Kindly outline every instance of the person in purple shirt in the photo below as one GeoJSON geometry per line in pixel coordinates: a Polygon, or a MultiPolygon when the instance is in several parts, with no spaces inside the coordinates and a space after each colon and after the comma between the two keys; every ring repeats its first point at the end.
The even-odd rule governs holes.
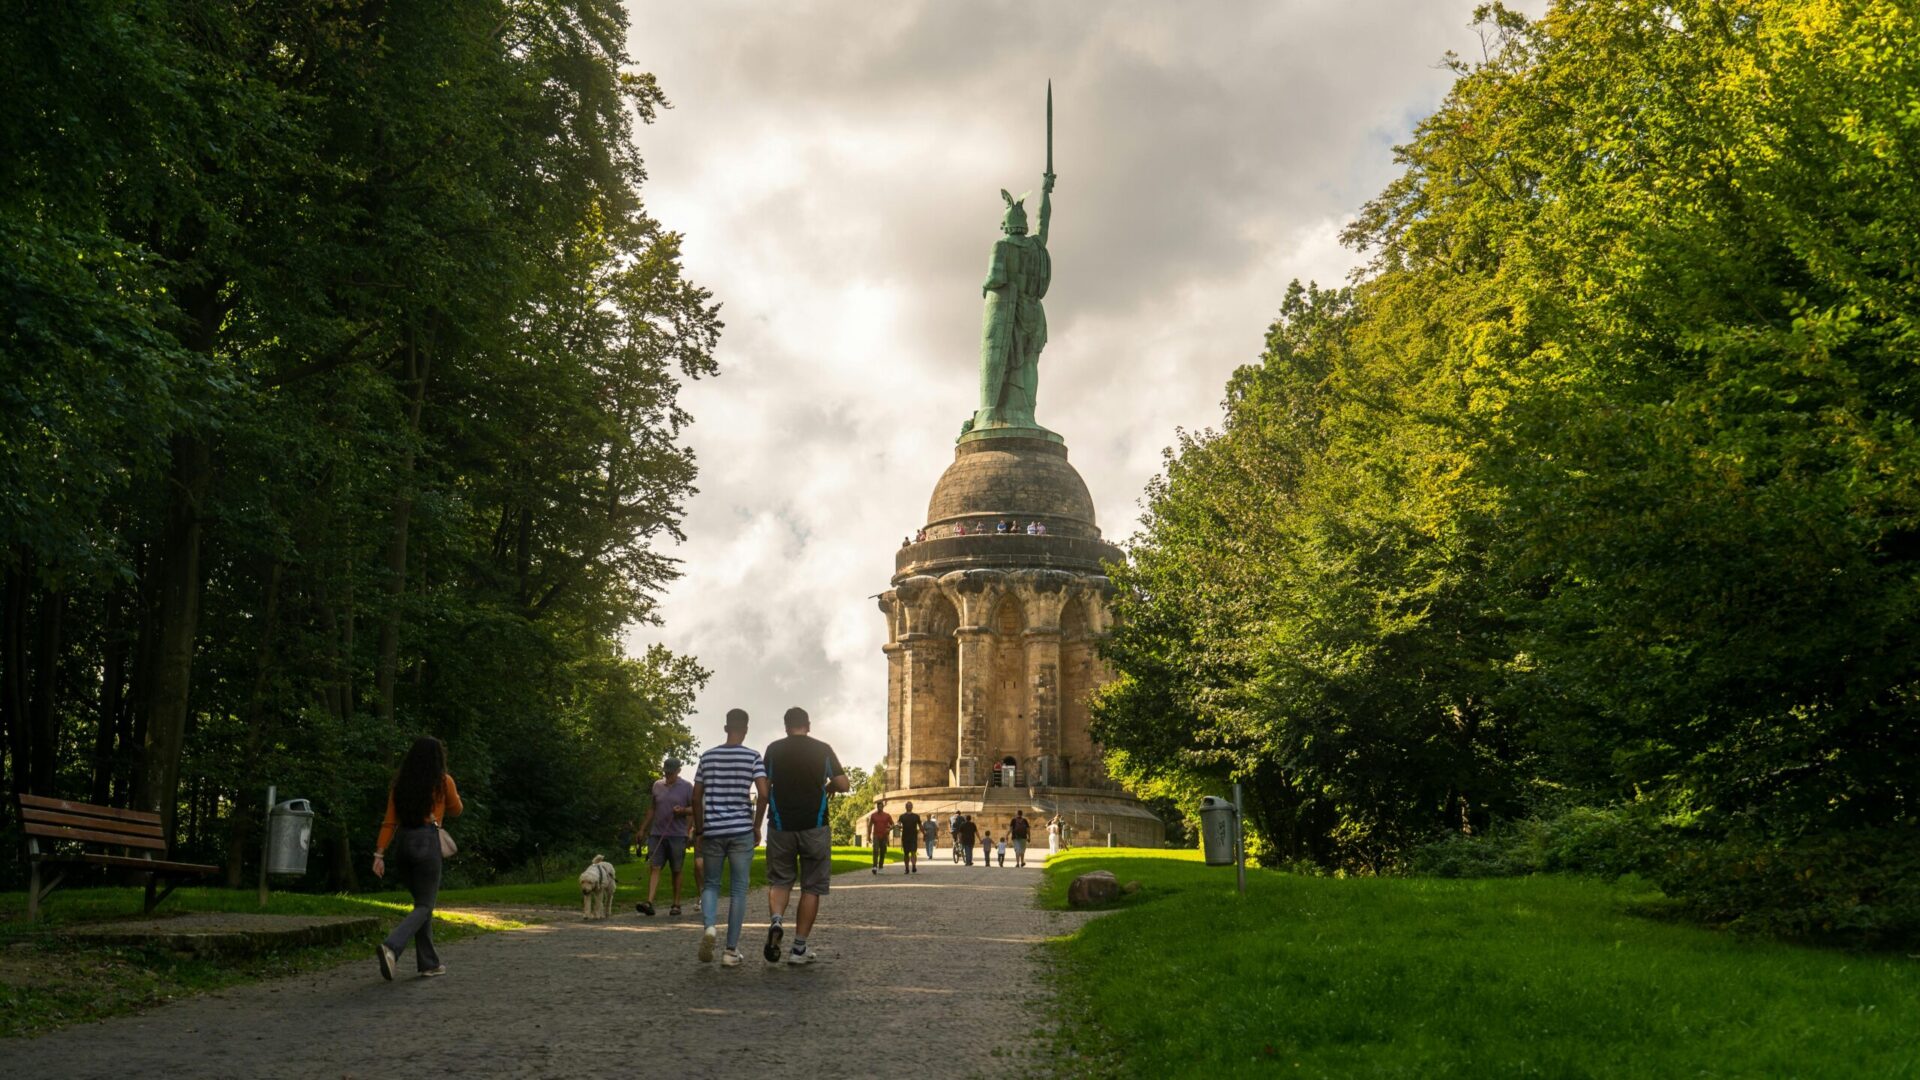
{"type": "Polygon", "coordinates": [[[655,915],[654,901],[663,865],[671,870],[672,901],[669,915],[681,916],[680,898],[682,878],[682,866],[688,843],[689,823],[693,813],[693,785],[680,776],[682,763],[669,757],[664,763],[664,777],[652,786],[652,808],[648,829],[650,840],[649,864],[650,868],[647,900],[636,905],[636,911],[649,916],[655,915]]]}

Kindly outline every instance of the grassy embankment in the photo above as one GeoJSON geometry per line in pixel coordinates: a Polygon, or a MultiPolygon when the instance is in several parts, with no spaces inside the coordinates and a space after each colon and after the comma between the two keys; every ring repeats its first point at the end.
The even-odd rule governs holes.
{"type": "MultiPolygon", "coordinates": [[[[70,1024],[126,1013],[192,994],[368,958],[374,944],[411,905],[403,892],[332,896],[274,891],[268,908],[260,909],[253,889],[181,888],[160,908],[159,917],[202,911],[303,915],[373,915],[381,921],[379,929],[339,945],[283,949],[246,957],[204,957],[161,950],[83,945],[60,939],[59,929],[77,924],[140,918],[140,888],[62,889],[49,898],[37,927],[24,922],[25,892],[0,893],[0,1038],[37,1034],[70,1024]]],[[[500,906],[580,910],[576,867],[554,881],[446,890],[441,895],[435,925],[436,942],[449,942],[475,934],[520,927],[524,922],[461,909],[500,906]]],[[[633,917],[633,904],[645,898],[646,867],[637,861],[620,864],[615,913],[633,917]]],[[[832,866],[836,874],[871,864],[867,848],[835,848],[832,866]]],[[[685,919],[697,923],[698,909],[689,872],[685,877],[685,919]]],[[[756,889],[764,886],[764,852],[757,852],[750,881],[756,889]]],[[[656,903],[664,918],[670,887],[664,877],[656,903]]],[[[567,918],[566,910],[554,910],[550,918],[567,918]]]]}
{"type": "Polygon", "coordinates": [[[1560,876],[1480,880],[1303,877],[1250,869],[1247,897],[1234,895],[1232,868],[1204,867],[1196,852],[1088,849],[1067,852],[1048,864],[1041,897],[1048,906],[1064,906],[1067,884],[1078,874],[1105,868],[1143,888],[1068,937],[1052,943],[1064,1017],[1055,1057],[1064,1073],[1107,1076],[1264,1075],[1347,1077],[1913,1077],[1920,1072],[1920,962],[1905,955],[1843,953],[1755,940],[1634,915],[1629,909],[1652,894],[1626,887],[1560,876]]]}

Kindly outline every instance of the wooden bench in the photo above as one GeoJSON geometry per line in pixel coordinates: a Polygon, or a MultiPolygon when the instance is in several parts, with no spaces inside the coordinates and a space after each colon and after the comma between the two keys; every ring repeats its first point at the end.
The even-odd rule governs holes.
{"type": "Polygon", "coordinates": [[[57,888],[67,873],[65,867],[92,865],[136,870],[146,874],[144,913],[150,914],[182,881],[217,873],[220,867],[165,860],[167,848],[159,814],[113,808],[25,794],[18,798],[30,869],[30,882],[27,911],[29,921],[37,920],[42,901],[57,888]],[[78,854],[64,854],[42,849],[42,842],[78,842],[84,849],[78,854]],[[42,865],[61,867],[43,884],[42,865]],[[88,848],[122,849],[126,854],[112,854],[88,848]]]}

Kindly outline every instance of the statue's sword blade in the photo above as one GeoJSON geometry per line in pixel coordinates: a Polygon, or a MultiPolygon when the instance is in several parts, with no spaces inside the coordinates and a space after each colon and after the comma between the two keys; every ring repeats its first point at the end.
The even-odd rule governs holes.
{"type": "Polygon", "coordinates": [[[1049,78],[1047,86],[1047,174],[1052,176],[1053,170],[1053,104],[1051,90],[1051,81],[1049,78]]]}

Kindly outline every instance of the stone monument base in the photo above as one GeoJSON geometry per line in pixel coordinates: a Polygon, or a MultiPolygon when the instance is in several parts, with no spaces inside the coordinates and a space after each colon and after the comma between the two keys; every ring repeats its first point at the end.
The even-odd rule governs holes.
{"type": "Polygon", "coordinates": [[[1067,847],[1108,846],[1109,835],[1114,846],[1161,848],[1166,844],[1166,830],[1162,822],[1128,793],[1108,789],[1074,788],[974,787],[905,788],[883,794],[888,812],[898,819],[908,801],[914,802],[914,813],[938,820],[940,846],[951,846],[948,818],[955,813],[972,815],[977,826],[997,839],[1006,835],[1015,810],[1022,810],[1032,824],[1029,856],[1037,848],[1044,855],[1047,845],[1046,823],[1058,813],[1068,826],[1067,847]]]}

